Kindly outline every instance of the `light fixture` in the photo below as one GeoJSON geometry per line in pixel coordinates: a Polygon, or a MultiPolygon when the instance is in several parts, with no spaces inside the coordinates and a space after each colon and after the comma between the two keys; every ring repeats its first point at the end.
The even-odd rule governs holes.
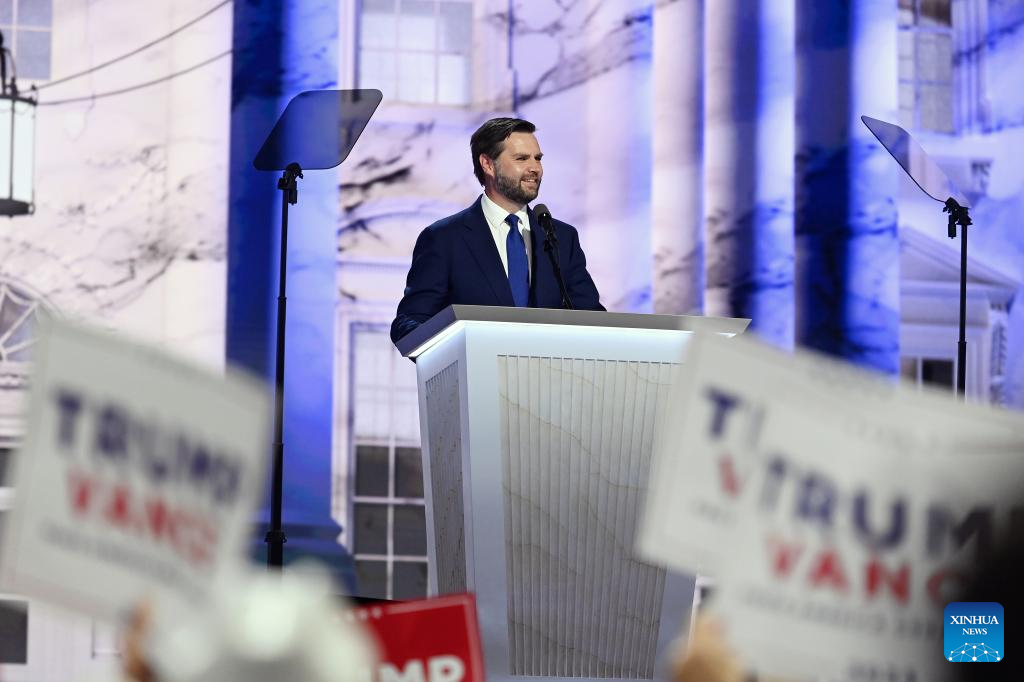
{"type": "Polygon", "coordinates": [[[2,32],[0,35],[0,215],[13,216],[34,213],[34,155],[36,99],[19,94],[16,82],[16,70],[12,68],[13,76],[8,81],[7,74],[8,59],[14,67],[13,55],[4,45],[2,32]]]}

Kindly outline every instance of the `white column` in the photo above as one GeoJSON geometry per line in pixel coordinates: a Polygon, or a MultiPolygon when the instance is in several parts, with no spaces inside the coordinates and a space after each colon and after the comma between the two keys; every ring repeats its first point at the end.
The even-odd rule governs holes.
{"type": "Polygon", "coordinates": [[[795,21],[792,3],[771,0],[717,0],[707,4],[705,44],[705,154],[706,278],[705,311],[709,314],[752,318],[751,329],[761,337],[785,348],[793,344],[794,39],[795,21]]]}
{"type": "Polygon", "coordinates": [[[953,87],[954,113],[957,129],[960,133],[981,132],[988,123],[988,108],[986,100],[985,59],[988,46],[988,0],[953,0],[951,5],[954,45],[953,87]]]}
{"type": "Polygon", "coordinates": [[[651,243],[653,258],[653,308],[655,313],[674,314],[699,314],[703,309],[704,272],[703,169],[703,51],[704,0],[679,0],[675,2],[656,4],[653,17],[653,119],[652,142],[653,169],[651,183],[651,243]]]}
{"type": "Polygon", "coordinates": [[[607,3],[602,0],[586,0],[599,19],[585,37],[591,75],[585,85],[585,107],[583,115],[587,131],[584,150],[586,245],[592,273],[599,284],[603,302],[609,310],[628,312],[651,312],[651,276],[650,259],[651,107],[650,13],[643,20],[644,3],[634,1],[607,3]],[[604,65],[604,46],[614,40],[618,54],[613,62],[604,65]],[[633,20],[632,26],[623,23],[633,20]]]}
{"type": "Polygon", "coordinates": [[[797,334],[800,343],[891,374],[898,371],[899,331],[899,246],[897,213],[895,200],[897,165],[861,122],[861,114],[887,120],[897,119],[897,4],[883,0],[849,3],[823,3],[816,0],[798,0],[798,77],[797,118],[799,167],[797,182],[798,309],[797,334]]]}

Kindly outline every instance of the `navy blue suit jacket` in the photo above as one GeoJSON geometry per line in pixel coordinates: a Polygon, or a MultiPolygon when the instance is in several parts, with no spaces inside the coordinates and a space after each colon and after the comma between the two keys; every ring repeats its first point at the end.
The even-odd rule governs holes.
{"type": "MultiPolygon", "coordinates": [[[[391,328],[391,338],[395,342],[447,306],[456,304],[514,307],[511,290],[498,250],[478,199],[470,208],[435,222],[421,233],[416,243],[404,293],[391,328]]],[[[586,260],[575,228],[559,220],[551,220],[557,236],[561,270],[575,309],[604,311],[596,287],[586,268],[586,260]]],[[[531,272],[529,306],[539,308],[561,308],[561,294],[549,255],[545,252],[543,231],[530,210],[531,272]]]]}

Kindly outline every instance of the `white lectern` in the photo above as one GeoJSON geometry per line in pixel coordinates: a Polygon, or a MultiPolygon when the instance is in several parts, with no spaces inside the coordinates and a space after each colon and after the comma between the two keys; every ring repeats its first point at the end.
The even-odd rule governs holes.
{"type": "Polygon", "coordinates": [[[431,594],[476,592],[488,679],[498,681],[527,676],[554,679],[663,679],[664,652],[686,623],[694,583],[633,557],[634,538],[646,487],[655,431],[675,366],[693,330],[732,335],[743,331],[749,320],[495,307],[451,306],[399,341],[399,351],[417,361],[431,594]]]}

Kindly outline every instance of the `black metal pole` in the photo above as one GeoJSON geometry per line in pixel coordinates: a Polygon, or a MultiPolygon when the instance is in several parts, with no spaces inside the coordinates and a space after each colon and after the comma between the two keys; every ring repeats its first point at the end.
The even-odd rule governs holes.
{"type": "Polygon", "coordinates": [[[965,399],[966,371],[966,293],[967,271],[967,227],[962,225],[960,229],[961,245],[960,284],[959,319],[958,359],[957,374],[957,395],[965,399]]]}
{"type": "Polygon", "coordinates": [[[966,296],[967,270],[967,227],[971,225],[972,221],[969,215],[968,207],[962,206],[950,196],[945,202],[943,212],[948,213],[948,236],[953,240],[956,236],[956,230],[959,225],[961,242],[959,309],[959,334],[957,350],[957,379],[956,392],[961,398],[966,399],[966,296]]]}
{"type": "Polygon", "coordinates": [[[269,568],[280,568],[283,564],[283,547],[287,540],[282,525],[283,471],[283,425],[285,358],[286,294],[288,206],[297,203],[297,178],[304,177],[298,164],[293,163],[288,165],[278,183],[278,188],[282,190],[282,205],[278,301],[277,310],[275,387],[275,412],[271,493],[271,510],[270,527],[265,536],[265,541],[268,545],[267,562],[269,568]]]}
{"type": "Polygon", "coordinates": [[[7,71],[7,55],[8,51],[4,43],[3,33],[0,33],[0,93],[6,95],[8,90],[7,71]]]}
{"type": "Polygon", "coordinates": [[[544,247],[549,256],[560,291],[563,309],[573,310],[574,307],[570,296],[566,287],[560,266],[560,261],[557,252],[557,241],[553,240],[553,236],[545,237],[544,247]]]}

